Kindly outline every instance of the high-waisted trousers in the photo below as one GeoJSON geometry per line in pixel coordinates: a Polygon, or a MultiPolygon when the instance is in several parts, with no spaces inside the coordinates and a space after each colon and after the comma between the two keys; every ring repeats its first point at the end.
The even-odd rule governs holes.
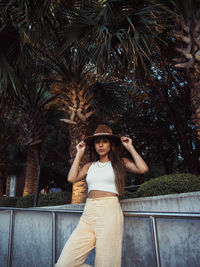
{"type": "Polygon", "coordinates": [[[95,247],[95,267],[121,267],[121,255],[123,232],[123,220],[124,222],[123,214],[118,198],[114,196],[115,197],[88,198],[85,205],[84,211],[76,228],[73,232],[70,237],[67,241],[63,249],[55,267],[85,267],[90,265],[84,263],[91,250],[95,247]]]}

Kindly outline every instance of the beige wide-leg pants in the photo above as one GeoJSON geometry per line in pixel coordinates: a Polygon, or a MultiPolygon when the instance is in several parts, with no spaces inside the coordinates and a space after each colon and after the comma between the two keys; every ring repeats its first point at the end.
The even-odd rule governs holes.
{"type": "Polygon", "coordinates": [[[83,263],[89,254],[92,249],[95,248],[95,267],[121,267],[121,255],[123,231],[123,213],[121,209],[118,197],[104,197],[102,198],[88,198],[85,206],[84,211],[81,217],[78,225],[66,243],[55,267],[78,267],[91,266],[83,263]]]}

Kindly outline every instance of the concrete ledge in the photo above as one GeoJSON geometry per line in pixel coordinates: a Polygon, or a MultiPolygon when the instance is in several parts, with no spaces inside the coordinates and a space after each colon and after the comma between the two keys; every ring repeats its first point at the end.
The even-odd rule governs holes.
{"type": "MultiPolygon", "coordinates": [[[[120,201],[123,210],[126,211],[149,211],[176,212],[200,212],[200,191],[196,191],[198,192],[193,192],[177,194],[165,195],[139,198],[125,199],[120,201]]],[[[69,204],[58,206],[52,206],[51,208],[60,209],[74,209],[83,210],[85,205],[84,203],[82,204],[69,204]]],[[[51,207],[44,207],[46,208],[50,208],[51,207]]]]}
{"type": "Polygon", "coordinates": [[[173,212],[200,212],[200,192],[198,191],[199,192],[195,192],[176,194],[157,196],[139,198],[122,200],[121,202],[122,208],[123,210],[128,211],[152,211],[173,212]]]}

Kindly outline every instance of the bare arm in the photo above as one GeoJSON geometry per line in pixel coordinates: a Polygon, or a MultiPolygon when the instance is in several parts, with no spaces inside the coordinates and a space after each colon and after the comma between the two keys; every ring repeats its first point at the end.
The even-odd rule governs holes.
{"type": "Polygon", "coordinates": [[[133,159],[133,161],[130,160],[126,158],[123,158],[123,162],[128,170],[131,172],[138,174],[143,174],[149,171],[149,169],[146,163],[145,162],[135,149],[132,144],[132,140],[130,138],[126,137],[121,137],[121,139],[122,143],[127,150],[128,150],[131,155],[133,159]]]}
{"type": "Polygon", "coordinates": [[[84,165],[80,170],[79,168],[80,162],[85,151],[86,145],[84,142],[80,142],[76,147],[77,149],[77,153],[72,165],[69,172],[67,180],[72,183],[74,183],[82,180],[86,177],[87,173],[88,170],[91,165],[91,163],[88,163],[84,165]]]}

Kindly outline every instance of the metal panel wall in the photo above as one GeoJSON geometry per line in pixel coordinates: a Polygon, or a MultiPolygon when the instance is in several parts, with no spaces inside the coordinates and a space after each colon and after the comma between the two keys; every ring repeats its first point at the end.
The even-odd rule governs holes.
{"type": "MultiPolygon", "coordinates": [[[[125,216],[125,221],[123,247],[122,262],[122,267],[151,267],[155,266],[170,267],[177,267],[200,266],[199,262],[200,248],[200,213],[173,213],[139,212],[132,212],[124,212],[125,216]]],[[[66,241],[77,224],[81,214],[81,210],[28,209],[9,209],[5,212],[5,208],[0,208],[0,267],[52,267],[59,256],[66,241]]],[[[94,264],[94,250],[85,262],[92,265],[94,264]]]]}
{"type": "Polygon", "coordinates": [[[9,246],[9,229],[10,215],[10,211],[1,211],[0,214],[0,267],[8,266],[7,265],[8,254],[9,246]]]}
{"type": "Polygon", "coordinates": [[[158,237],[160,252],[161,266],[164,267],[174,267],[172,266],[181,267],[185,266],[199,267],[200,265],[200,220],[192,219],[180,219],[158,218],[157,221],[158,237]]]}
{"type": "Polygon", "coordinates": [[[11,262],[11,266],[16,267],[28,266],[35,267],[41,266],[50,267],[52,266],[52,234],[51,213],[31,212],[21,211],[15,212],[12,239],[11,262]]]}
{"type": "Polygon", "coordinates": [[[149,218],[125,217],[124,230],[123,246],[122,261],[122,266],[131,267],[136,267],[140,266],[145,267],[149,267],[154,265],[153,254],[152,239],[151,234],[150,223],[149,218]]]}

